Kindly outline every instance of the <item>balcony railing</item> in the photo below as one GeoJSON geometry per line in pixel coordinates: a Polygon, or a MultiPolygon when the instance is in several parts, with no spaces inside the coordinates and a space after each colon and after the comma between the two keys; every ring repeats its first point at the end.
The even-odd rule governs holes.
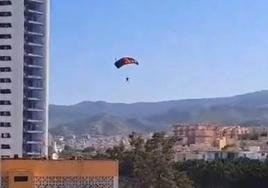
{"type": "Polygon", "coordinates": [[[31,97],[27,97],[25,96],[26,99],[30,101],[39,101],[43,99],[31,97]]]}
{"type": "Polygon", "coordinates": [[[45,88],[42,86],[35,85],[37,86],[33,85],[24,85],[25,88],[32,90],[42,90],[45,88]]]}
{"type": "Polygon", "coordinates": [[[42,123],[43,121],[44,120],[36,119],[25,118],[24,122],[25,120],[25,122],[34,123],[42,123]]]}
{"type": "Polygon", "coordinates": [[[25,42],[25,45],[37,47],[43,47],[45,46],[41,43],[33,42],[25,42]]]}
{"type": "Polygon", "coordinates": [[[43,26],[44,24],[44,23],[36,21],[31,20],[27,20],[27,23],[32,24],[39,25],[43,26]]]}
{"type": "Polygon", "coordinates": [[[32,156],[39,156],[43,153],[39,152],[26,152],[27,155],[32,156]]]}
{"type": "Polygon", "coordinates": [[[25,56],[29,57],[38,58],[44,58],[44,56],[39,54],[29,53],[25,53],[25,56]]]}
{"type": "Polygon", "coordinates": [[[43,141],[26,141],[26,144],[38,144],[38,145],[43,143],[43,141]]]}
{"type": "Polygon", "coordinates": [[[25,78],[32,79],[43,79],[43,77],[41,76],[32,75],[29,75],[25,76],[25,78]]]}
{"type": "Polygon", "coordinates": [[[37,130],[25,130],[26,133],[33,134],[43,134],[44,132],[45,131],[37,130]]]}
{"type": "Polygon", "coordinates": [[[31,68],[35,68],[42,69],[44,67],[40,65],[28,64],[25,63],[24,65],[27,67],[31,68]]]}
{"type": "Polygon", "coordinates": [[[27,108],[24,110],[32,112],[43,112],[44,110],[43,109],[33,108],[27,108]]]}
{"type": "Polygon", "coordinates": [[[26,34],[36,36],[40,36],[41,37],[45,35],[43,33],[35,32],[28,31],[24,33],[26,34]]]}
{"type": "Polygon", "coordinates": [[[42,0],[27,0],[28,2],[41,3],[43,4],[45,2],[42,0]]]}
{"type": "Polygon", "coordinates": [[[34,14],[42,15],[45,14],[41,11],[34,10],[30,9],[26,9],[26,12],[34,14]]]}
{"type": "Polygon", "coordinates": [[[44,88],[43,87],[31,86],[26,86],[27,89],[32,90],[43,90],[44,88]]]}

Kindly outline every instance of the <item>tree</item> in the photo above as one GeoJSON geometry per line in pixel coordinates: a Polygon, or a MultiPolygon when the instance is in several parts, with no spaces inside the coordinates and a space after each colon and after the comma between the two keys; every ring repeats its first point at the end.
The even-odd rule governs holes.
{"type": "Polygon", "coordinates": [[[186,188],[191,187],[191,182],[186,175],[175,170],[174,165],[174,158],[173,147],[175,143],[175,139],[172,137],[165,137],[165,133],[155,133],[152,138],[145,142],[140,140],[139,136],[136,141],[132,142],[137,144],[138,148],[134,147],[134,152],[136,153],[134,161],[134,174],[138,179],[141,183],[141,187],[148,188],[186,188]]]}
{"type": "Polygon", "coordinates": [[[95,151],[95,148],[91,146],[89,147],[87,147],[81,151],[84,153],[90,153],[95,151]]]}
{"type": "Polygon", "coordinates": [[[199,188],[235,188],[239,187],[248,188],[256,187],[261,188],[266,188],[268,184],[268,167],[267,162],[261,162],[257,160],[252,160],[244,158],[239,159],[229,160],[221,160],[209,162],[203,161],[189,161],[177,163],[176,168],[180,171],[186,171],[187,175],[192,179],[194,183],[194,187],[199,188]]]}

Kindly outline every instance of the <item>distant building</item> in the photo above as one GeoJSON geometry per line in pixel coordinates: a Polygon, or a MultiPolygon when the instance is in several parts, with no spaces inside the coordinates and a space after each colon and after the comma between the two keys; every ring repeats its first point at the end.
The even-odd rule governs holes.
{"type": "Polygon", "coordinates": [[[247,158],[255,160],[259,160],[263,161],[263,160],[267,159],[267,153],[258,152],[252,151],[239,151],[238,153],[238,157],[243,158],[247,158]]]}
{"type": "Polygon", "coordinates": [[[195,124],[192,123],[188,124],[182,124],[174,125],[173,128],[174,135],[176,136],[177,140],[177,144],[186,145],[190,146],[191,144],[205,145],[219,148],[220,150],[224,148],[225,146],[229,146],[236,145],[241,138],[245,135],[249,134],[249,129],[245,127],[235,126],[224,126],[212,123],[197,123],[195,124]]]}
{"type": "Polygon", "coordinates": [[[219,127],[219,130],[218,131],[220,136],[223,136],[227,138],[227,142],[230,142],[230,144],[235,140],[241,139],[242,136],[250,133],[249,129],[245,127],[237,126],[225,126],[223,127],[219,127]]]}
{"type": "Polygon", "coordinates": [[[200,143],[209,145],[214,146],[216,145],[217,133],[217,126],[213,124],[178,124],[180,125],[175,125],[173,130],[176,137],[182,141],[184,145],[185,144],[189,145],[192,144],[200,144],[200,143]]]}
{"type": "Polygon", "coordinates": [[[15,160],[7,159],[1,161],[1,188],[87,188],[118,188],[118,163],[115,161],[100,161],[66,160],[62,161],[50,160],[15,160]]]}
{"type": "Polygon", "coordinates": [[[199,152],[195,151],[196,152],[189,151],[191,152],[184,152],[176,153],[175,157],[175,161],[179,161],[196,160],[212,161],[216,160],[235,159],[241,157],[246,157],[252,159],[258,159],[260,160],[267,156],[264,154],[248,155],[247,156],[243,155],[242,156],[240,152],[226,151],[203,151],[199,152]],[[262,156],[262,158],[260,157],[258,156],[262,156]],[[253,156],[255,157],[252,157],[253,156]]]}
{"type": "Polygon", "coordinates": [[[219,146],[217,147],[221,150],[227,146],[227,140],[225,136],[222,137],[218,138],[217,137],[216,143],[218,144],[215,144],[219,146]]]}
{"type": "Polygon", "coordinates": [[[176,145],[174,146],[175,156],[174,156],[176,161],[187,160],[200,160],[211,161],[219,159],[249,158],[250,159],[263,160],[267,158],[268,148],[268,142],[266,132],[263,128],[259,130],[254,128],[251,131],[248,127],[232,126],[218,126],[217,124],[209,123],[199,123],[195,124],[181,124],[173,126],[173,132],[176,139],[176,145]],[[261,139],[250,139],[246,140],[244,138],[250,134],[254,134],[258,133],[262,134],[261,139]]]}

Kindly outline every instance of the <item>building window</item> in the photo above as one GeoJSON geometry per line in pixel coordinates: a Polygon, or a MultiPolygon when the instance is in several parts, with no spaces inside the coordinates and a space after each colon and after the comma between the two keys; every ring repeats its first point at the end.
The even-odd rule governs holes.
{"type": "Polygon", "coordinates": [[[28,182],[28,176],[15,176],[14,178],[14,182],[28,182]]]}
{"type": "Polygon", "coordinates": [[[0,34],[0,39],[10,39],[11,38],[11,34],[0,34]]]}
{"type": "Polygon", "coordinates": [[[0,127],[11,127],[11,123],[9,122],[0,122],[0,127]]]}
{"type": "Polygon", "coordinates": [[[0,83],[11,83],[11,79],[9,78],[0,78],[0,83]]]}
{"type": "Polygon", "coordinates": [[[12,4],[10,0],[6,0],[8,1],[0,1],[0,6],[7,5],[11,5],[12,4]]]}
{"type": "Polygon", "coordinates": [[[0,94],[11,94],[11,90],[9,89],[0,89],[0,94]]]}
{"type": "Polygon", "coordinates": [[[11,105],[11,101],[5,100],[0,100],[0,105],[11,105]]]}
{"type": "Polygon", "coordinates": [[[0,12],[0,17],[7,17],[12,16],[12,13],[10,12],[0,12]]]}
{"type": "Polygon", "coordinates": [[[0,50],[8,50],[12,49],[11,45],[0,45],[0,50]]]}
{"type": "Polygon", "coordinates": [[[11,67],[0,67],[0,72],[11,72],[11,67]]]}
{"type": "Polygon", "coordinates": [[[9,56],[0,56],[0,61],[10,61],[11,59],[11,57],[9,56]]]}
{"type": "Polygon", "coordinates": [[[11,137],[10,133],[1,133],[1,138],[11,138],[11,137]]]}
{"type": "Polygon", "coordinates": [[[1,149],[10,149],[11,148],[10,145],[6,144],[1,144],[1,149]]]}
{"type": "Polygon", "coordinates": [[[6,155],[1,155],[2,160],[3,159],[7,159],[11,157],[7,155],[6,155]]]}
{"type": "Polygon", "coordinates": [[[0,111],[0,116],[11,116],[11,112],[9,111],[0,111]]]}
{"type": "Polygon", "coordinates": [[[0,23],[0,28],[8,28],[12,27],[12,24],[10,23],[0,23]]]}

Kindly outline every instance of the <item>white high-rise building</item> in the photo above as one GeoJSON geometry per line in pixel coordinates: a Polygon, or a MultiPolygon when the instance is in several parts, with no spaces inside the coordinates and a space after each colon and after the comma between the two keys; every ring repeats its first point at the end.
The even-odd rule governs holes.
{"type": "Polygon", "coordinates": [[[50,0],[0,0],[0,153],[1,157],[12,157],[17,154],[20,157],[38,157],[47,155],[48,119],[48,82],[49,48],[49,12],[50,0]]]}

